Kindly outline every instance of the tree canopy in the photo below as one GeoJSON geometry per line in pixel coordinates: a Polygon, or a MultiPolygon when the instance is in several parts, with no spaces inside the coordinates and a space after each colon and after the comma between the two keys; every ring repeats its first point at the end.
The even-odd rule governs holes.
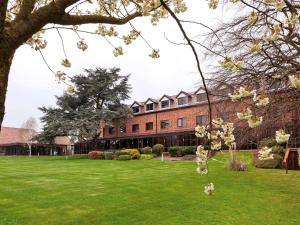
{"type": "Polygon", "coordinates": [[[99,137],[101,133],[101,127],[105,125],[110,125],[113,121],[122,124],[132,115],[131,109],[126,105],[123,102],[129,98],[130,86],[128,83],[129,76],[120,75],[120,69],[118,68],[107,69],[101,68],[93,69],[85,69],[83,74],[77,75],[71,78],[72,89],[62,95],[57,97],[56,107],[41,107],[40,109],[44,114],[41,119],[44,124],[43,132],[38,139],[51,142],[55,136],[61,136],[63,135],[70,136],[80,141],[88,141],[93,140],[99,137]]]}

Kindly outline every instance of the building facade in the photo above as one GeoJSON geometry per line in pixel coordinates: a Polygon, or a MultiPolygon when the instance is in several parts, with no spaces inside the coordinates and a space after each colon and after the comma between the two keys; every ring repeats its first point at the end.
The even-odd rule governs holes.
{"type": "MultiPolygon", "coordinates": [[[[133,117],[129,119],[124,123],[115,123],[111,126],[105,126],[102,131],[102,135],[97,144],[97,149],[142,148],[146,146],[152,146],[158,143],[163,144],[166,148],[170,146],[192,146],[202,144],[206,144],[208,140],[201,140],[195,137],[194,132],[195,125],[208,125],[208,104],[206,94],[201,88],[193,92],[187,92],[181,91],[175,96],[164,95],[159,99],[148,98],[145,102],[133,102],[130,106],[133,112],[133,117]]],[[[259,140],[266,137],[275,137],[275,131],[279,129],[283,128],[295,138],[300,136],[300,115],[299,106],[295,105],[291,107],[287,104],[288,97],[281,98],[284,93],[279,93],[281,100],[273,98],[278,94],[271,93],[269,97],[273,99],[271,104],[264,111],[258,112],[262,109],[255,109],[257,113],[263,114],[264,118],[264,123],[259,127],[254,129],[250,129],[246,121],[242,121],[237,118],[236,113],[245,110],[251,102],[250,98],[242,102],[233,102],[228,97],[229,90],[224,88],[212,91],[210,98],[213,118],[220,117],[226,122],[233,122],[235,126],[235,133],[238,149],[245,149],[256,148],[259,140]],[[275,101],[276,105],[272,105],[275,101]]],[[[86,143],[76,148],[87,151],[95,147],[86,143]]],[[[298,141],[300,145],[300,138],[298,141]]]]}

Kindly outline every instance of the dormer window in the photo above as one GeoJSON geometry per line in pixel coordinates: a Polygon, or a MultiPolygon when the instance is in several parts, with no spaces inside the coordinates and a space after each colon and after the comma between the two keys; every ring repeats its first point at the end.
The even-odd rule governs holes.
{"type": "Polygon", "coordinates": [[[169,108],[170,106],[170,101],[168,100],[163,100],[165,101],[161,101],[161,108],[169,108]]]}
{"type": "Polygon", "coordinates": [[[133,113],[136,114],[134,113],[139,113],[139,106],[134,106],[136,107],[132,107],[133,113]]]}
{"type": "Polygon", "coordinates": [[[203,102],[207,100],[207,98],[206,93],[199,93],[201,94],[197,94],[196,97],[197,102],[203,102]]]}
{"type": "Polygon", "coordinates": [[[180,97],[176,100],[178,100],[178,105],[184,105],[188,103],[188,97],[186,96],[182,97],[180,97]]]}
{"type": "Polygon", "coordinates": [[[146,111],[153,111],[154,109],[154,104],[153,103],[149,103],[147,104],[146,105],[146,111]]]}

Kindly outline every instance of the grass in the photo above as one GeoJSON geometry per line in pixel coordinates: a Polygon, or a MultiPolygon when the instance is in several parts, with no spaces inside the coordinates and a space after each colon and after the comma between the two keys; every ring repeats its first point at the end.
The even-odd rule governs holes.
{"type": "Polygon", "coordinates": [[[23,224],[33,225],[40,224],[46,225],[50,224],[61,225],[65,224],[112,225],[187,225],[216,224],[225,225],[229,224],[250,225],[276,224],[280,225],[293,224],[300,224],[300,171],[290,171],[286,176],[284,170],[275,170],[257,169],[252,167],[250,155],[246,153],[241,155],[249,164],[249,170],[245,172],[233,172],[224,170],[224,162],[227,157],[226,153],[216,156],[217,161],[210,161],[211,178],[215,185],[216,190],[214,195],[210,197],[203,194],[203,187],[207,182],[206,178],[197,174],[195,170],[197,166],[192,162],[164,162],[152,160],[120,161],[93,161],[85,159],[65,160],[59,157],[34,157],[30,159],[25,157],[0,157],[0,225],[23,224]]]}

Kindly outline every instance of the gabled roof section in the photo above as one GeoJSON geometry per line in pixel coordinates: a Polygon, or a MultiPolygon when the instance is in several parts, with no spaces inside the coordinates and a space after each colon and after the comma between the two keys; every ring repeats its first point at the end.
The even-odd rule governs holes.
{"type": "Polygon", "coordinates": [[[164,94],[159,100],[159,102],[163,100],[162,99],[166,98],[170,100],[173,100],[171,96],[164,94]]]}
{"type": "Polygon", "coordinates": [[[189,97],[191,97],[191,94],[187,92],[183,91],[180,91],[176,96],[177,99],[180,95],[185,95],[189,97]]]}
{"type": "Polygon", "coordinates": [[[205,93],[205,89],[202,87],[198,88],[194,93],[196,96],[196,94],[205,93]]]}
{"type": "Polygon", "coordinates": [[[146,104],[150,101],[153,103],[157,103],[156,104],[159,102],[155,99],[149,98],[143,103],[146,104]]]}
{"type": "Polygon", "coordinates": [[[138,106],[143,106],[143,103],[136,101],[135,101],[129,106],[132,107],[133,107],[137,105],[138,106]]]}

